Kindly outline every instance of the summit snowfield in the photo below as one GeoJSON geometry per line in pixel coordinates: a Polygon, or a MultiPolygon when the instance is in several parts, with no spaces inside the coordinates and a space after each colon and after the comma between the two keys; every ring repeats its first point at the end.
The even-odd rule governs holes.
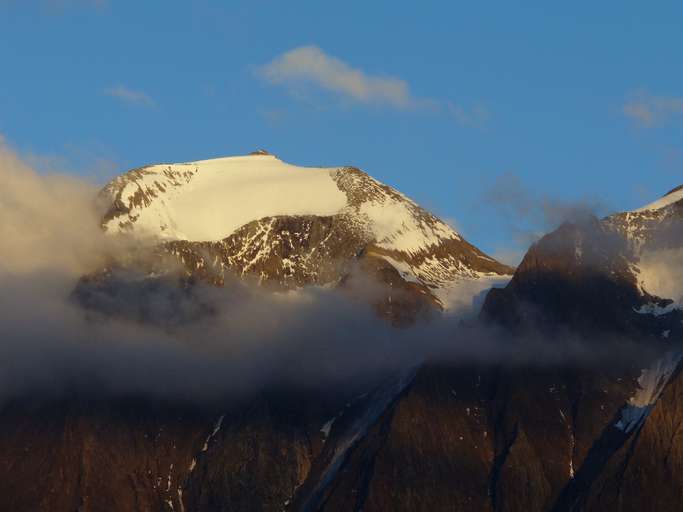
{"type": "Polygon", "coordinates": [[[242,225],[264,217],[291,215],[312,215],[327,216],[339,213],[347,204],[347,197],[336,185],[332,177],[334,169],[297,167],[283,162],[270,155],[250,155],[176,164],[151,166],[131,171],[113,181],[105,189],[115,201],[121,201],[128,213],[127,218],[117,215],[104,224],[111,232],[131,230],[140,234],[155,236],[163,239],[197,241],[216,241],[226,238],[242,225]]]}
{"type": "Polygon", "coordinates": [[[103,219],[103,228],[110,234],[124,233],[158,240],[192,272],[203,270],[222,275],[226,272],[255,275],[262,280],[274,280],[291,287],[309,284],[328,285],[341,281],[353,261],[370,258],[392,268],[404,283],[417,287],[441,307],[448,309],[463,301],[467,302],[483,290],[508,280],[513,270],[494,260],[463,239],[455,230],[402,194],[353,167],[309,168],[288,164],[264,151],[249,155],[183,163],[152,165],[130,171],[112,180],[100,193],[107,211],[103,219]]]}

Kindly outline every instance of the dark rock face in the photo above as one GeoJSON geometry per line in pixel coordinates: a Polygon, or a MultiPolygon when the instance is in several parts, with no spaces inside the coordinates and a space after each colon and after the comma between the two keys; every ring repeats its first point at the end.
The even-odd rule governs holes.
{"type": "Polygon", "coordinates": [[[572,466],[578,471],[601,430],[614,418],[627,396],[621,388],[598,394],[610,380],[593,375],[579,377],[550,372],[513,372],[446,366],[426,366],[400,386],[394,380],[354,400],[270,396],[256,397],[247,404],[209,410],[138,403],[63,403],[29,407],[23,403],[5,407],[0,418],[2,429],[0,479],[6,510],[257,510],[453,510],[550,510],[571,479],[572,466]],[[35,487],[25,484],[42,475],[35,487]],[[570,388],[579,381],[586,389],[570,388]]]}
{"type": "Polygon", "coordinates": [[[205,410],[140,402],[94,403],[86,400],[29,407],[24,404],[9,405],[2,412],[0,450],[1,489],[3,494],[1,510],[71,511],[80,510],[281,510],[292,491],[303,479],[321,442],[320,424],[325,421],[325,403],[301,405],[291,402],[284,404],[278,399],[261,397],[249,404],[229,410],[205,410]]]}
{"type": "Polygon", "coordinates": [[[482,311],[483,317],[502,323],[516,332],[532,327],[552,336],[562,329],[569,329],[581,335],[595,338],[601,335],[636,340],[650,339],[654,343],[662,342],[661,332],[669,330],[676,338],[682,334],[679,311],[674,311],[666,315],[643,314],[643,308],[648,305],[667,306],[672,301],[654,296],[641,289],[638,280],[638,255],[633,246],[621,231],[613,229],[613,218],[602,221],[595,220],[583,225],[565,224],[533,245],[525,256],[513,278],[506,288],[491,290],[482,311]]]}
{"type": "MultiPolygon", "coordinates": [[[[683,425],[680,403],[682,384],[680,372],[671,381],[642,428],[625,443],[621,447],[608,462],[580,503],[584,509],[593,511],[604,510],[619,503],[619,510],[627,511],[648,510],[678,510],[683,496],[681,429],[683,425]]],[[[560,502],[559,510],[572,508],[560,502]]]]}
{"type": "Polygon", "coordinates": [[[229,237],[219,242],[199,242],[177,241],[166,243],[164,247],[166,253],[176,257],[188,274],[221,285],[227,272],[241,277],[252,276],[259,280],[274,283],[285,288],[296,288],[308,285],[323,285],[334,284],[350,271],[355,258],[363,251],[368,242],[364,233],[351,229],[343,217],[288,216],[259,219],[242,227],[229,237]]]}
{"type": "MultiPolygon", "coordinates": [[[[638,262],[643,250],[678,247],[668,232],[682,227],[676,219],[678,206],[672,205],[666,212],[618,215],[584,225],[565,225],[542,239],[530,249],[507,288],[489,292],[482,316],[506,325],[516,337],[531,329],[539,331],[552,342],[569,330],[596,344],[605,339],[628,341],[646,346],[651,352],[637,363],[618,368],[602,365],[592,370],[566,376],[564,385],[569,392],[570,439],[555,439],[540,450],[553,462],[558,461],[562,445],[571,447],[572,457],[572,478],[540,479],[529,497],[547,496],[543,503],[516,503],[506,510],[675,510],[677,484],[668,485],[669,479],[680,480],[683,476],[680,472],[667,474],[667,480],[655,481],[649,477],[645,468],[672,469],[667,450],[674,450],[664,432],[676,431],[680,426],[675,417],[646,414],[633,429],[623,428],[624,404],[633,403],[647,385],[640,370],[652,366],[659,369],[670,353],[680,354],[681,347],[668,341],[672,332],[674,339],[680,339],[681,311],[673,310],[661,315],[643,313],[646,304],[664,306],[670,302],[651,295],[640,288],[638,262]],[[633,454],[646,432],[661,440],[637,463],[633,463],[633,454]],[[657,493],[662,499],[649,499],[657,493]]],[[[664,393],[647,402],[646,410],[677,410],[666,398],[676,389],[679,377],[655,371],[657,384],[665,389],[664,393]]],[[[517,435],[508,453],[512,456],[516,443],[523,452],[529,439],[535,452],[542,441],[528,436],[522,439],[517,435]]],[[[534,406],[544,419],[552,417],[552,408],[538,401],[534,406]]],[[[526,456],[525,472],[535,466],[526,456]]],[[[526,474],[524,481],[536,481],[532,474],[526,474]]],[[[519,487],[514,500],[524,495],[519,487]]],[[[542,466],[551,468],[546,458],[542,466]]]]}

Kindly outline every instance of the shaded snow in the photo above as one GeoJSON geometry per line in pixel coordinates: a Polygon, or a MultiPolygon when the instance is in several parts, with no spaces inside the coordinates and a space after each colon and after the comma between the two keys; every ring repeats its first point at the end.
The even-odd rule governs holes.
{"type": "Polygon", "coordinates": [[[634,309],[635,312],[639,314],[648,314],[652,315],[656,317],[662,316],[670,313],[679,307],[674,303],[669,303],[667,306],[663,307],[655,303],[648,303],[642,305],[638,310],[634,309]]]}
{"type": "Polygon", "coordinates": [[[449,275],[447,279],[439,279],[438,273],[433,272],[429,260],[417,266],[413,266],[404,261],[400,261],[386,255],[378,255],[393,266],[406,282],[425,285],[439,302],[443,308],[445,312],[452,314],[463,312],[469,312],[480,307],[487,292],[492,288],[500,288],[506,286],[513,276],[490,273],[477,272],[464,268],[459,269],[463,274],[454,277],[449,275]]]}
{"type": "Polygon", "coordinates": [[[326,440],[329,436],[332,426],[337,418],[336,415],[329,420],[321,427],[320,431],[323,435],[326,440]]]}
{"type": "Polygon", "coordinates": [[[358,442],[364,438],[369,430],[382,414],[413,380],[417,372],[417,366],[403,372],[383,385],[370,394],[364,407],[342,431],[335,433],[331,456],[323,469],[317,482],[308,495],[303,500],[300,510],[312,510],[318,508],[318,502],[328,485],[332,482],[348,456],[349,452],[358,442]]]}
{"type": "Polygon", "coordinates": [[[208,449],[209,444],[212,438],[219,432],[222,425],[222,423],[224,419],[224,415],[221,415],[214,426],[212,433],[208,436],[202,448],[202,452],[206,452],[208,449]]]}
{"type": "Polygon", "coordinates": [[[666,385],[683,357],[683,352],[670,352],[658,360],[650,367],[643,370],[638,380],[638,389],[621,411],[621,415],[615,427],[627,433],[631,432],[638,428],[648,416],[652,408],[661,395],[666,385]]]}

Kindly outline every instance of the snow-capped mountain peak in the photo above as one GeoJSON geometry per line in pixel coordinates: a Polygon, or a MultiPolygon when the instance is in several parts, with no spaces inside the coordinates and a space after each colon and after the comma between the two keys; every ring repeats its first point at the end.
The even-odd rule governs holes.
{"type": "Polygon", "coordinates": [[[287,164],[268,154],[255,154],[246,156],[229,157],[185,163],[154,165],[131,171],[117,178],[106,187],[105,191],[113,199],[116,209],[111,211],[105,223],[107,231],[133,231],[169,240],[214,241],[224,239],[242,225],[261,218],[282,215],[335,215],[347,205],[346,196],[336,185],[332,178],[332,169],[299,167],[287,164]]]}
{"type": "Polygon", "coordinates": [[[445,307],[450,300],[448,290],[464,279],[478,281],[484,286],[491,280],[507,279],[512,270],[489,257],[467,242],[448,225],[399,192],[353,167],[304,167],[288,164],[262,150],[249,155],[183,163],[151,165],[130,171],[112,180],[100,193],[108,208],[102,225],[110,234],[123,233],[155,238],[166,245],[187,265],[191,259],[193,271],[221,262],[221,269],[256,274],[261,278],[301,284],[328,284],[339,279],[338,269],[361,254],[380,260],[394,268],[404,281],[418,285],[445,307]],[[214,262],[204,261],[207,251],[213,255],[214,262]]]}

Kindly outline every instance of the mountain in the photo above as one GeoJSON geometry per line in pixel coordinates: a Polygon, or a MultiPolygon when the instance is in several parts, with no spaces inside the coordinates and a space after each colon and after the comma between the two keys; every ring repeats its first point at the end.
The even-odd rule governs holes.
{"type": "Polygon", "coordinates": [[[676,256],[683,246],[683,190],[678,187],[656,202],[636,210],[614,214],[601,220],[593,218],[578,224],[566,223],[534,244],[529,250],[506,288],[491,290],[483,312],[496,316],[508,325],[518,327],[529,319],[536,327],[540,321],[552,326],[570,326],[595,335],[596,331],[616,332],[625,337],[651,337],[657,339],[680,336],[681,332],[676,305],[682,294],[665,282],[681,262],[676,256]]]}
{"type": "Polygon", "coordinates": [[[250,155],[186,163],[155,165],[133,170],[113,180],[101,191],[100,200],[106,210],[102,227],[111,234],[124,233],[155,240],[185,268],[187,275],[221,285],[227,274],[255,278],[260,281],[291,289],[308,285],[333,286],[343,282],[358,265],[393,287],[406,290],[418,299],[440,309],[450,309],[468,302],[479,292],[508,281],[513,269],[494,260],[469,243],[448,225],[399,192],[353,167],[325,168],[306,168],[287,164],[263,151],[250,155]],[[465,282],[469,293],[464,298],[460,290],[465,282]]]}
{"type": "MultiPolygon", "coordinates": [[[[559,413],[567,430],[553,433],[546,425],[539,429],[537,410],[528,417],[519,415],[505,464],[517,447],[524,452],[527,461],[536,458],[538,465],[534,475],[526,475],[527,483],[536,489],[528,499],[544,497],[542,510],[676,510],[683,492],[679,453],[680,445],[676,435],[681,426],[675,393],[681,385],[680,362],[683,357],[680,298],[674,287],[663,286],[661,276],[674,276],[682,260],[669,257],[681,251],[683,201],[679,187],[647,207],[577,224],[565,224],[531,246],[507,287],[489,292],[482,313],[485,318],[506,326],[515,337],[530,330],[539,331],[552,343],[565,343],[567,332],[576,333],[599,351],[603,342],[609,348],[608,360],[590,372],[556,372],[547,384],[557,393],[558,404],[541,410],[543,422],[559,413]],[[569,455],[569,471],[543,463],[542,453],[557,461],[563,452],[564,461],[569,455]],[[638,356],[625,365],[618,362],[636,347],[638,356]],[[541,439],[553,435],[551,447],[543,446],[541,439]],[[523,434],[525,446],[519,445],[523,434]]],[[[533,396],[541,390],[524,393],[533,396]]]]}
{"type": "MultiPolygon", "coordinates": [[[[102,192],[105,231],[151,242],[152,257],[141,262],[143,279],[135,278],[123,298],[155,303],[156,282],[172,267],[180,292],[163,297],[174,302],[200,282],[218,286],[235,277],[277,292],[311,285],[344,288],[358,276],[379,280],[388,290],[382,304],[390,303],[397,287],[405,293],[404,309],[378,312],[392,321],[407,318],[394,333],[409,330],[417,309],[449,310],[501,279],[510,283],[487,291],[478,322],[468,320],[453,333],[476,345],[481,328],[502,336],[510,362],[495,356],[491,361],[421,360],[368,384],[353,382],[325,390],[266,388],[241,401],[206,405],[159,401],[142,396],[104,397],[76,394],[62,398],[22,397],[0,408],[0,509],[18,511],[226,511],[230,510],[297,511],[584,511],[674,511],[683,500],[683,439],[681,315],[674,279],[680,242],[683,196],[679,188],[643,209],[563,225],[531,246],[510,280],[510,269],[490,259],[438,219],[401,194],[354,168],[308,169],[286,165],[270,155],[260,155],[140,168],[113,180],[102,192]],[[559,357],[552,365],[542,357],[559,357]]],[[[76,304],[103,312],[121,287],[111,285],[121,279],[113,266],[82,280],[75,294],[76,304]]]]}

